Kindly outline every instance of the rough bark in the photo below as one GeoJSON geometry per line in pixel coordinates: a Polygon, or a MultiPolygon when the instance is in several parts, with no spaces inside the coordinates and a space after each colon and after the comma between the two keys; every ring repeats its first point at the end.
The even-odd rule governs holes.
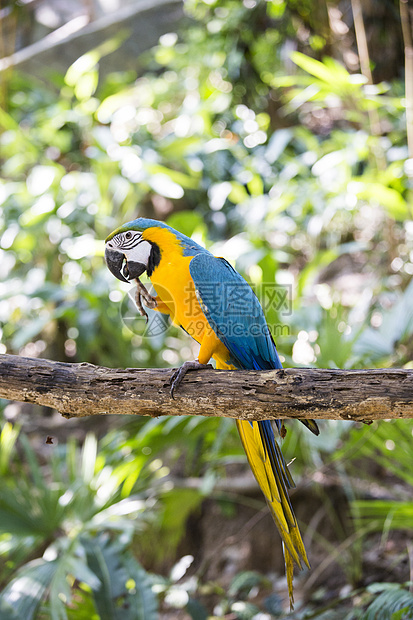
{"type": "Polygon", "coordinates": [[[173,401],[170,396],[169,385],[170,369],[113,369],[94,366],[87,363],[73,364],[9,355],[0,355],[0,397],[17,401],[34,403],[54,408],[67,417],[77,417],[101,414],[130,414],[154,416],[173,415],[197,415],[230,417],[254,420],[277,418],[310,418],[366,421],[375,419],[413,418],[413,370],[401,369],[355,370],[351,371],[307,368],[263,371],[221,371],[210,369],[188,372],[173,401]]]}

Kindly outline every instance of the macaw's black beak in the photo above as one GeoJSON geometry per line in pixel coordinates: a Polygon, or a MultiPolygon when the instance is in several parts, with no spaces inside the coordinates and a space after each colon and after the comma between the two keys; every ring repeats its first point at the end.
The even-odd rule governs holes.
{"type": "Polygon", "coordinates": [[[113,250],[106,247],[105,252],[105,259],[107,266],[113,275],[120,280],[128,283],[142,275],[147,268],[146,264],[131,261],[127,262],[126,258],[123,253],[116,250],[113,250]]]}
{"type": "Polygon", "coordinates": [[[105,250],[105,259],[107,266],[113,275],[121,281],[128,282],[122,273],[123,264],[126,260],[124,254],[115,250],[111,250],[106,247],[105,250]]]}
{"type": "Polygon", "coordinates": [[[137,279],[146,271],[147,265],[139,262],[127,261],[126,265],[124,266],[123,273],[128,277],[130,281],[137,279]]]}

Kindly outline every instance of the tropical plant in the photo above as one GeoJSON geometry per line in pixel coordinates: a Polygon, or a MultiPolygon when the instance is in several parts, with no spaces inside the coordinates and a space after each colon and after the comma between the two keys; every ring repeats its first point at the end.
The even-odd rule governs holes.
{"type": "Polygon", "coordinates": [[[140,620],[157,617],[157,602],[152,590],[152,580],[130,552],[133,534],[145,531],[149,508],[153,515],[152,501],[139,489],[145,476],[143,462],[139,472],[139,459],[134,459],[134,470],[138,469],[137,482],[128,497],[122,497],[122,488],[127,480],[128,469],[124,466],[111,467],[102,453],[98,453],[98,445],[94,435],[88,434],[81,451],[72,439],[63,450],[53,450],[47,469],[41,465],[26,436],[22,433],[16,445],[17,431],[8,424],[4,424],[0,438],[0,452],[2,456],[0,502],[0,553],[3,558],[0,578],[5,586],[0,596],[0,617],[10,620],[23,618],[49,617],[54,620],[72,617],[76,610],[76,617],[125,618],[140,620]],[[22,452],[25,464],[21,465],[13,443],[22,452]]]}

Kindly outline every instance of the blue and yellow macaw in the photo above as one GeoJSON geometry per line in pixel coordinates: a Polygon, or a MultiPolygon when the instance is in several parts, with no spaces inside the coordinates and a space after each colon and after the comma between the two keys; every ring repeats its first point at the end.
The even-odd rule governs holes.
{"type": "MultiPolygon", "coordinates": [[[[141,295],[148,306],[168,315],[200,344],[198,360],[187,362],[171,376],[171,396],[188,370],[206,367],[212,357],[218,369],[249,369],[254,370],[277,369],[282,367],[276,348],[259,302],[249,285],[225,259],[216,257],[191,239],[159,221],[139,217],[115,230],[106,238],[105,257],[108,268],[119,279],[126,282],[137,281],[137,305],[143,315],[141,295]],[[146,271],[157,293],[153,299],[138,279],[146,271]]],[[[274,434],[271,421],[258,421],[236,420],[237,426],[250,466],[265,497],[282,539],[291,608],[293,604],[293,563],[302,569],[302,562],[309,567],[308,559],[287,490],[295,486],[274,434]]],[[[314,420],[302,420],[313,433],[318,434],[318,428],[314,420]]],[[[277,429],[281,432],[281,420],[276,420],[277,429]]]]}

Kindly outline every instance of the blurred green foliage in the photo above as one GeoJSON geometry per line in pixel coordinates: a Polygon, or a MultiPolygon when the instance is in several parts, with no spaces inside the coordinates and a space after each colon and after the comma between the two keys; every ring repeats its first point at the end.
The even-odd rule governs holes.
{"type": "MultiPolygon", "coordinates": [[[[63,76],[49,74],[46,82],[13,72],[7,86],[7,108],[0,110],[1,179],[0,298],[1,352],[115,366],[174,366],[197,355],[193,344],[173,326],[148,339],[140,318],[128,323],[124,316],[130,309],[127,287],[113,278],[103,264],[103,238],[117,226],[140,215],[162,219],[230,260],[258,292],[285,364],[345,368],[413,366],[413,234],[412,211],[413,166],[406,147],[404,90],[397,80],[372,86],[327,55],[334,40],[324,8],[307,0],[255,2],[187,0],[186,10],[191,20],[181,34],[169,33],[137,62],[138,75],[121,71],[100,80],[99,60],[118,46],[121,36],[80,57],[63,76]],[[265,287],[275,284],[288,296],[268,300],[265,287]]],[[[214,490],[218,479],[245,460],[232,423],[208,419],[132,420],[97,441],[93,435],[61,443],[47,451],[39,449],[33,420],[20,432],[6,406],[0,442],[0,583],[1,618],[154,618],[158,615],[156,593],[164,609],[183,609],[195,620],[209,617],[202,574],[184,577],[192,561],[184,556],[167,577],[148,576],[136,558],[152,563],[174,560],[189,517],[214,490]],[[183,483],[189,476],[201,481],[194,489],[183,483]]],[[[312,479],[327,519],[338,538],[334,543],[320,532],[314,538],[326,555],[319,577],[334,563],[340,564],[352,592],[338,596],[337,605],[351,605],[348,618],[376,617],[371,600],[377,591],[384,608],[396,599],[411,602],[402,586],[355,589],[363,581],[363,545],[370,531],[382,530],[382,545],[393,528],[412,532],[412,506],[406,487],[412,485],[410,447],[413,427],[411,420],[360,428],[333,422],[323,423],[321,440],[295,425],[284,442],[285,454],[295,457],[294,478],[312,479]],[[322,478],[338,478],[352,509],[352,525],[337,512],[322,478]],[[378,482],[373,468],[392,473],[378,482]]],[[[255,618],[261,609],[274,616],[283,612],[279,598],[262,605],[253,599],[266,578],[249,570],[236,575],[225,593],[217,582],[209,586],[217,617],[255,618]]],[[[324,614],[319,598],[330,600],[320,590],[299,613],[324,614]]],[[[234,492],[226,501],[241,501],[234,492]]]]}
{"type": "Polygon", "coordinates": [[[90,602],[102,618],[157,618],[157,603],[146,574],[129,551],[134,531],[143,529],[156,499],[156,481],[160,472],[151,472],[141,457],[141,469],[137,459],[124,459],[122,463],[110,464],[110,448],[98,455],[96,437],[91,434],[86,436],[81,452],[72,439],[60,450],[54,450],[46,468],[42,467],[26,436],[22,433],[19,439],[23,457],[23,464],[12,449],[17,437],[16,429],[5,423],[0,438],[2,461],[2,482],[0,494],[0,553],[7,558],[0,571],[0,583],[7,584],[0,596],[0,613],[2,618],[25,618],[44,617],[39,608],[47,592],[49,603],[45,617],[68,618],[67,607],[80,610],[75,617],[90,617],[90,602]],[[123,497],[122,489],[131,474],[137,480],[133,494],[123,497]],[[149,485],[152,490],[152,498],[145,495],[149,485]]]}

